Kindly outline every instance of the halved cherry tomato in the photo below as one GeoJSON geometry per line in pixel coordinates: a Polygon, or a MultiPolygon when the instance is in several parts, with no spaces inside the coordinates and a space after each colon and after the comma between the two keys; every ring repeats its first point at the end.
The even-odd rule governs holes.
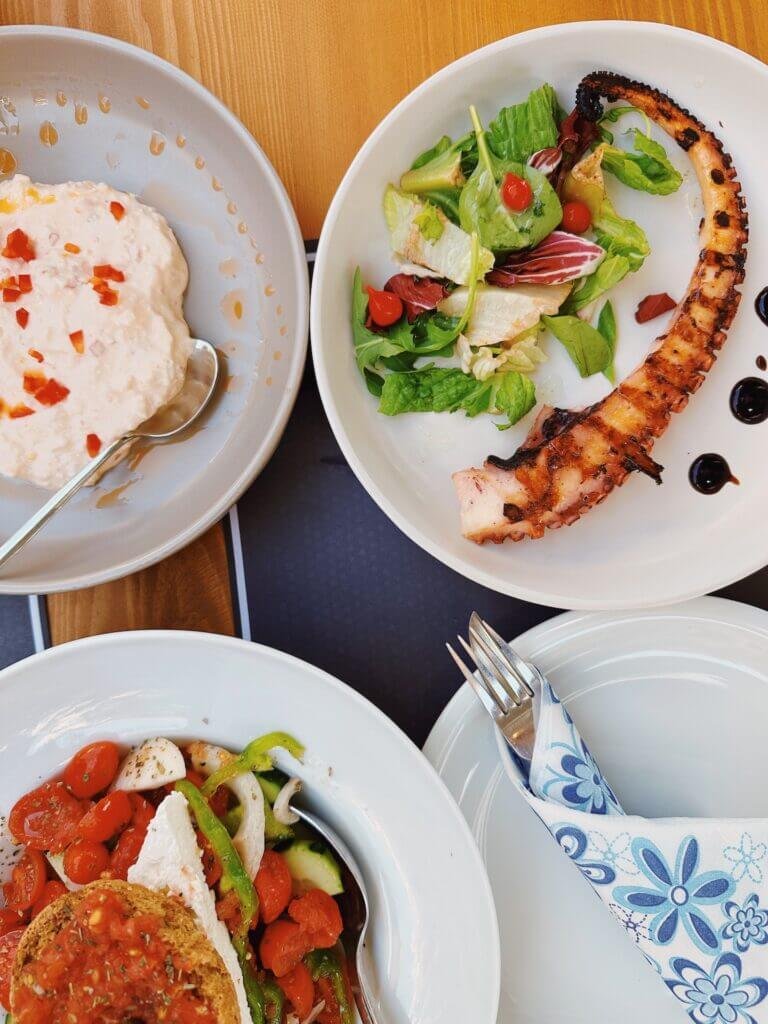
{"type": "Polygon", "coordinates": [[[202,853],[202,863],[207,885],[211,888],[218,882],[222,874],[222,866],[210,843],[202,833],[198,833],[197,837],[202,853]]]}
{"type": "Polygon", "coordinates": [[[116,776],[120,760],[118,747],[115,743],[104,741],[87,745],[75,754],[64,771],[64,781],[72,793],[79,798],[90,798],[107,789],[116,776]]]}
{"type": "Polygon", "coordinates": [[[100,799],[85,815],[80,822],[78,828],[78,835],[83,839],[98,843],[105,842],[115,836],[132,820],[133,810],[128,792],[117,790],[100,799]]]}
{"type": "MultiPolygon", "coordinates": [[[[229,791],[226,786],[219,786],[209,799],[209,804],[217,817],[222,818],[229,811],[230,801],[229,791]]],[[[199,773],[192,768],[187,768],[186,779],[199,789],[203,786],[205,780],[199,773]]],[[[171,785],[169,792],[174,788],[171,785]]]]}
{"type": "Polygon", "coordinates": [[[32,908],[32,913],[31,915],[33,919],[45,909],[49,905],[59,898],[67,893],[67,888],[61,881],[55,880],[49,880],[45,885],[43,893],[32,908]]]}
{"type": "Polygon", "coordinates": [[[131,824],[144,830],[147,829],[156,812],[156,808],[151,803],[138,793],[133,792],[128,794],[132,812],[132,817],[131,824]]]}
{"type": "Polygon", "coordinates": [[[125,880],[129,869],[137,860],[146,835],[146,830],[132,825],[122,833],[111,855],[109,866],[110,873],[113,878],[125,880]]]}
{"type": "Polygon", "coordinates": [[[22,797],[11,810],[8,821],[9,829],[16,842],[26,844],[29,849],[59,853],[75,838],[78,825],[86,809],[67,789],[61,780],[46,783],[22,797]]]}
{"type": "Polygon", "coordinates": [[[392,325],[400,319],[403,313],[403,303],[399,296],[393,292],[377,290],[368,285],[365,289],[368,295],[368,309],[372,321],[379,327],[387,327],[392,325]]]}
{"type": "Polygon", "coordinates": [[[305,965],[300,962],[288,973],[277,979],[278,984],[291,1004],[299,1018],[303,1019],[309,1015],[314,1004],[314,984],[311,974],[305,965]]]}
{"type": "Polygon", "coordinates": [[[567,231],[577,234],[581,234],[585,232],[590,228],[592,221],[592,216],[589,207],[584,203],[577,200],[564,203],[562,209],[562,217],[561,226],[567,231]]]}
{"type": "Polygon", "coordinates": [[[505,176],[501,188],[501,197],[506,207],[515,212],[522,212],[530,206],[533,200],[533,190],[527,180],[509,171],[505,176]]]}
{"type": "Polygon", "coordinates": [[[26,911],[39,899],[43,892],[45,886],[47,869],[45,859],[41,853],[33,849],[27,849],[12,870],[10,882],[3,887],[6,906],[9,910],[26,911]]]}
{"type": "Polygon", "coordinates": [[[8,932],[0,938],[0,1005],[6,1008],[10,1007],[10,988],[16,952],[24,932],[24,927],[8,932]]]}
{"type": "Polygon", "coordinates": [[[330,948],[336,944],[343,930],[343,922],[338,905],[332,897],[320,889],[312,889],[304,895],[292,901],[288,908],[288,914],[300,926],[311,942],[310,948],[330,948]]]}
{"type": "Polygon", "coordinates": [[[240,926],[242,918],[239,898],[233,890],[229,890],[216,904],[216,909],[217,917],[226,924],[231,935],[237,932],[240,926]]]}
{"type": "Polygon", "coordinates": [[[106,847],[103,843],[83,839],[79,839],[67,848],[64,854],[63,866],[67,876],[75,883],[84,884],[94,881],[110,866],[110,854],[106,847]]]}
{"type": "Polygon", "coordinates": [[[269,970],[279,979],[293,969],[314,946],[299,924],[284,920],[279,920],[267,925],[260,943],[259,952],[262,965],[269,970]]]}
{"type": "Polygon", "coordinates": [[[27,920],[28,915],[24,912],[4,908],[0,910],[0,937],[25,925],[27,920]]]}
{"type": "MultiPolygon", "coordinates": [[[[255,880],[255,885],[260,903],[261,916],[264,922],[268,924],[276,920],[283,912],[290,902],[292,889],[292,880],[290,872],[283,856],[274,850],[266,850],[262,858],[255,880]]],[[[300,1013],[300,1017],[306,1016],[300,1013]]]]}

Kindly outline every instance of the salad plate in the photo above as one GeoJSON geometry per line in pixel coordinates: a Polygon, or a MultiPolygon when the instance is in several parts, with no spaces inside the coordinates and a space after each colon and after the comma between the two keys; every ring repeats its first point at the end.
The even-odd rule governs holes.
{"type": "MultiPolygon", "coordinates": [[[[499,978],[498,932],[489,883],[472,837],[453,800],[422,754],[385,716],[355,692],[317,669],[279,652],[253,644],[217,636],[175,631],[126,633],[102,636],[58,647],[12,666],[0,675],[6,712],[0,737],[5,756],[17,766],[0,784],[0,813],[6,816],[22,795],[63,770],[82,746],[111,739],[123,748],[160,736],[184,742],[195,739],[240,752],[257,734],[286,729],[307,748],[300,765],[288,754],[277,754],[277,765],[303,779],[303,791],[297,800],[342,835],[363,872],[371,901],[371,923],[366,941],[374,989],[386,1021],[432,1024],[456,1018],[491,1024],[496,1020],[499,978]],[[460,962],[465,983],[457,988],[443,983],[460,962]]],[[[132,879],[147,885],[160,867],[147,854],[146,869],[132,879]]]]}
{"type": "MultiPolygon", "coordinates": [[[[766,146],[747,115],[750,93],[765,87],[766,70],[758,61],[713,39],[658,24],[591,22],[554,26],[505,39],[457,61],[420,86],[386,117],[362,148],[341,184],[326,220],[318,251],[311,314],[313,356],[323,402],[337,440],[361,482],[396,525],[431,554],[467,577],[500,592],[548,605],[575,608],[635,607],[672,603],[724,585],[762,566],[768,556],[761,534],[761,510],[768,486],[758,469],[762,427],[738,420],[731,411],[731,393],[738,382],[757,375],[756,362],[768,338],[753,305],[762,288],[764,206],[754,172],[764,158],[766,146]],[[502,166],[503,124],[550,85],[563,112],[572,110],[580,81],[582,105],[597,97],[626,95],[633,90],[613,86],[645,82],[656,109],[670,110],[653,89],[672,97],[681,118],[689,111],[712,130],[734,162],[749,215],[750,237],[741,304],[718,358],[689,404],[662,397],[668,429],[651,427],[653,462],[640,465],[620,447],[620,478],[603,487],[597,459],[592,491],[543,524],[564,529],[532,531],[513,498],[503,498],[504,530],[473,530],[465,515],[475,481],[485,486],[490,476],[476,469],[491,454],[494,469],[516,471],[513,456],[544,408],[575,410],[601,403],[644,360],[669,321],[669,312],[639,323],[635,313],[648,296],[671,296],[673,306],[686,295],[691,273],[700,259],[699,225],[706,212],[682,127],[674,138],[627,110],[600,124],[600,139],[621,148],[620,163],[631,146],[660,155],[669,188],[656,182],[627,188],[626,167],[604,177],[607,196],[622,217],[641,227],[648,249],[639,265],[600,295],[593,311],[575,311],[613,360],[597,360],[557,329],[571,297],[540,305],[533,320],[536,351],[529,367],[508,357],[533,322],[512,318],[520,331],[506,347],[484,349],[477,320],[456,343],[451,363],[439,347],[440,329],[466,327],[459,318],[469,303],[464,271],[430,262],[396,224],[423,160],[456,158],[461,192],[455,217],[439,187],[431,192],[433,207],[409,204],[408,219],[426,232],[467,243],[452,232],[475,224],[469,198],[481,160],[463,140],[490,126],[490,170],[502,166]],[[411,279],[438,280],[440,321],[406,323],[407,314],[387,333],[362,285],[402,293],[390,279],[399,271],[411,279]],[[461,387],[448,394],[404,376],[415,368],[407,353],[414,345],[425,353],[415,370],[460,366],[475,375],[480,352],[521,367],[515,389],[461,387]],[[715,453],[726,460],[732,479],[715,494],[695,490],[689,478],[695,459],[715,453]],[[382,337],[401,341],[366,366],[360,343],[366,330],[373,349],[382,337]],[[605,339],[598,329],[608,301],[615,319],[615,337],[605,339]],[[519,518],[520,533],[540,537],[498,544],[471,541],[515,536],[519,518]],[[552,332],[535,337],[535,323],[542,313],[552,332]],[[465,520],[463,537],[457,489],[465,520]]],[[[529,169],[520,174],[534,180],[532,210],[551,231],[546,200],[529,169]]],[[[573,424],[561,417],[541,424],[540,445],[573,424]]],[[[564,224],[615,254],[598,221],[588,237],[576,221],[564,224]]],[[[511,241],[509,231],[498,245],[537,245],[536,231],[511,241]]],[[[484,234],[493,251],[481,252],[503,270],[511,264],[484,234]]],[[[490,321],[479,298],[472,312],[486,330],[490,321]]],[[[713,167],[712,183],[727,180],[730,164],[713,167]]],[[[535,287],[520,300],[535,307],[541,297],[535,287]]],[[[744,235],[733,247],[734,267],[741,262],[744,235]]],[[[742,217],[736,200],[730,228],[742,217]]]]}
{"type": "MultiPolygon", "coordinates": [[[[758,767],[768,696],[765,654],[768,637],[768,615],[762,610],[717,598],[702,598],[667,609],[619,613],[567,613],[532,629],[514,641],[515,650],[541,667],[577,720],[585,740],[627,807],[650,817],[760,817],[768,814],[768,803],[758,767]]],[[[501,931],[502,988],[499,1024],[553,1024],[557,1022],[620,1019],[635,1024],[650,1020],[673,1024],[681,1013],[627,936],[566,859],[517,791],[493,726],[467,684],[451,700],[429,737],[424,750],[456,798],[478,842],[491,879],[501,931]]],[[[734,860],[746,858],[742,871],[765,873],[765,849],[751,848],[747,835],[743,851],[732,850],[734,860]]]]}
{"type": "MultiPolygon", "coordinates": [[[[220,518],[265,465],[279,439],[295,399],[306,355],[308,284],[304,249],[295,215],[280,180],[257,143],[223,104],[185,73],[143,50],[104,36],[57,28],[23,26],[0,29],[0,153],[4,180],[16,173],[43,183],[94,181],[135,196],[167,219],[191,272],[182,308],[194,336],[209,340],[222,356],[224,385],[198,430],[169,445],[140,450],[79,496],[0,575],[0,593],[52,592],[96,584],[133,572],[178,550],[220,518]]],[[[9,537],[47,498],[46,490],[5,476],[0,479],[0,536],[9,537]]],[[[25,332],[33,346],[34,316],[25,332]]]]}

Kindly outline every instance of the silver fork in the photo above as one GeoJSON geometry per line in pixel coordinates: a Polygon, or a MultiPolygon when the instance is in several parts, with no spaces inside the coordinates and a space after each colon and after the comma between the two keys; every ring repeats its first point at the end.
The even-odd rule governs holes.
{"type": "Polygon", "coordinates": [[[446,645],[454,661],[526,770],[530,768],[535,738],[535,727],[533,715],[533,697],[545,680],[537,668],[520,657],[478,613],[473,612],[470,618],[468,633],[469,643],[459,634],[458,642],[477,666],[477,674],[470,669],[450,644],[446,645]]]}

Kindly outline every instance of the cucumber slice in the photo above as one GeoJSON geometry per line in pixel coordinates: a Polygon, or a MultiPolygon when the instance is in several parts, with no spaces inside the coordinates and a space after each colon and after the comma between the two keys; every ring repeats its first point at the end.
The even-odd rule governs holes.
{"type": "Polygon", "coordinates": [[[257,777],[266,798],[273,805],[282,787],[288,782],[289,776],[277,768],[270,771],[257,773],[257,777]]]}
{"type": "Polygon", "coordinates": [[[340,895],[344,890],[338,862],[325,844],[317,840],[296,839],[280,850],[287,863],[289,870],[294,881],[308,888],[318,888],[332,896],[340,895]]]}

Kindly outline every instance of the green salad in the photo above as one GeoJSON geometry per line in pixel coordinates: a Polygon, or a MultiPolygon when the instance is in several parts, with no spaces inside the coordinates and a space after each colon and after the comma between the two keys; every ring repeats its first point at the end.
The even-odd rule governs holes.
{"type": "Polygon", "coordinates": [[[676,191],[683,180],[661,144],[651,137],[649,123],[623,131],[621,147],[615,140],[621,120],[635,108],[622,106],[609,109],[597,123],[575,110],[566,116],[551,85],[543,84],[520,103],[505,107],[485,125],[476,107],[470,107],[467,133],[455,140],[445,136],[416,157],[397,183],[388,185],[382,201],[393,256],[400,269],[380,289],[369,284],[358,267],[352,283],[352,331],[357,364],[382,414],[462,411],[470,418],[485,413],[498,417],[497,426],[506,430],[536,406],[535,370],[547,358],[540,342],[546,332],[562,344],[582,378],[603,373],[611,382],[619,328],[608,293],[627,275],[638,270],[651,251],[643,228],[621,214],[607,193],[606,174],[630,188],[662,197],[676,191]]]}

